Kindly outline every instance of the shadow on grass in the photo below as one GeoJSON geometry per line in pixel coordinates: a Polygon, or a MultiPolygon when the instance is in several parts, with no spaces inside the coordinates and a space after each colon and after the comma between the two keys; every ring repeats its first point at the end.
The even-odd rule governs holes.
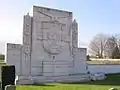
{"type": "Polygon", "coordinates": [[[84,84],[89,85],[113,85],[120,86],[120,81],[108,81],[102,80],[104,81],[95,81],[83,82],[77,82],[65,83],[61,83],[64,84],[83,84],[86,85],[84,84]]]}
{"type": "Polygon", "coordinates": [[[81,82],[74,82],[72,83],[73,82],[69,83],[65,83],[68,84],[81,84],[94,85],[113,85],[120,86],[120,73],[115,73],[117,74],[108,74],[106,79],[104,80],[95,81],[81,82]]]}
{"type": "Polygon", "coordinates": [[[52,87],[56,85],[48,84],[30,84],[27,86],[31,85],[29,86],[47,86],[48,88],[48,86],[52,87]]]}

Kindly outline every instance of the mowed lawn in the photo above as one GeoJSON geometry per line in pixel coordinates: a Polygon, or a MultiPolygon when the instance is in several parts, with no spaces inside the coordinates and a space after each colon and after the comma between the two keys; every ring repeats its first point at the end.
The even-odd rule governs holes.
{"type": "Polygon", "coordinates": [[[54,83],[50,84],[38,85],[19,85],[17,86],[17,90],[109,90],[109,88],[118,88],[116,89],[120,90],[120,74],[110,74],[108,75],[106,80],[98,81],[92,81],[84,83],[70,83],[68,84],[56,83],[52,84],[54,83]]]}

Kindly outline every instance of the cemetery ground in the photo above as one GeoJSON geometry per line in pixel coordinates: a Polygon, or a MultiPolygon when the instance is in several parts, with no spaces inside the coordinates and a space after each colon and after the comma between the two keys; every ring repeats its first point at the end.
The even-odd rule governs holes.
{"type": "Polygon", "coordinates": [[[36,85],[17,85],[17,90],[109,90],[111,88],[118,88],[116,89],[120,90],[120,73],[116,74],[111,74],[107,75],[107,76],[106,80],[96,81],[91,81],[83,83],[54,83],[50,84],[36,85]]]}
{"type": "MultiPolygon", "coordinates": [[[[109,88],[118,88],[116,89],[120,90],[120,73],[116,74],[111,74],[107,75],[107,79],[106,80],[98,81],[93,81],[82,83],[68,83],[70,84],[66,83],[67,84],[63,83],[54,83],[50,84],[38,85],[17,85],[17,90],[109,90],[109,88]]],[[[5,64],[3,60],[1,61],[0,62],[0,66],[6,65],[6,62],[5,64]]],[[[100,63],[101,62],[98,62],[96,63],[96,61],[93,61],[92,64],[95,62],[95,64],[100,63]]],[[[103,64],[108,64],[109,63],[105,63],[103,64]]],[[[104,63],[101,63],[102,64],[104,63]]]]}

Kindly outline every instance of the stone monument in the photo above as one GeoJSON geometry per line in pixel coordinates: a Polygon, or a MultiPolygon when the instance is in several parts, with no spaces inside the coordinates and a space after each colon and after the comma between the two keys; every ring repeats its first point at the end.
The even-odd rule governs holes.
{"type": "Polygon", "coordinates": [[[51,82],[64,81],[74,81],[79,80],[79,81],[84,77],[89,78],[85,75],[87,75],[87,71],[86,66],[87,66],[86,61],[86,48],[78,48],[78,25],[75,19],[74,21],[72,12],[48,8],[45,7],[33,6],[33,14],[31,17],[28,12],[28,14],[24,16],[23,33],[23,44],[15,44],[7,43],[7,56],[6,58],[7,64],[16,66],[16,73],[19,77],[25,79],[23,80],[29,79],[27,83],[31,82],[29,81],[30,79],[34,81],[35,82],[46,82],[53,81],[51,82]]]}

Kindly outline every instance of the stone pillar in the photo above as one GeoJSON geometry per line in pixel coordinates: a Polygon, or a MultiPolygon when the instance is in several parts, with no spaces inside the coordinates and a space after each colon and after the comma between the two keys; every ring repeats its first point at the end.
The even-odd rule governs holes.
{"type": "Polygon", "coordinates": [[[78,25],[75,19],[72,24],[72,51],[73,61],[75,58],[76,52],[78,48],[78,25]]]}
{"type": "Polygon", "coordinates": [[[28,16],[30,15],[28,14],[24,16],[24,20],[23,33],[23,47],[22,62],[22,74],[25,75],[30,75],[31,73],[31,48],[32,38],[31,40],[32,36],[32,17],[28,16]]]}
{"type": "Polygon", "coordinates": [[[72,43],[73,47],[77,48],[78,46],[78,25],[75,19],[72,24],[72,43]]]}

